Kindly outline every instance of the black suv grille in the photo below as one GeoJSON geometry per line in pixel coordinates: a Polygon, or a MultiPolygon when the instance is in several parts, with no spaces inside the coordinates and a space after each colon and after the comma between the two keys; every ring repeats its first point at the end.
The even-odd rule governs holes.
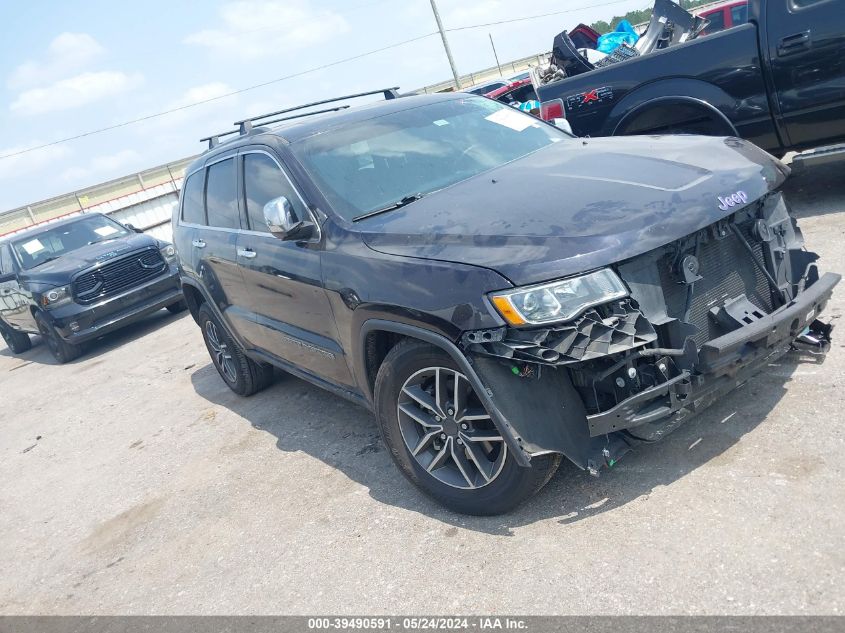
{"type": "Polygon", "coordinates": [[[158,249],[151,248],[109,262],[96,269],[80,274],[73,283],[73,293],[78,303],[86,304],[112,296],[140,284],[161,274],[167,266],[158,249]]]}

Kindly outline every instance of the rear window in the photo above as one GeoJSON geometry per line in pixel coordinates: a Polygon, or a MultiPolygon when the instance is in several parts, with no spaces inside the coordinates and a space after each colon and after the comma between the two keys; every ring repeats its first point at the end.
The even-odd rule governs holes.
{"type": "Polygon", "coordinates": [[[182,193],[183,199],[182,220],[187,223],[198,224],[205,224],[205,216],[203,206],[203,171],[201,170],[188,177],[184,184],[182,193]]]}
{"type": "Polygon", "coordinates": [[[240,228],[237,200],[236,175],[234,157],[211,165],[208,169],[206,192],[206,201],[207,221],[209,226],[236,229],[240,228]]]}

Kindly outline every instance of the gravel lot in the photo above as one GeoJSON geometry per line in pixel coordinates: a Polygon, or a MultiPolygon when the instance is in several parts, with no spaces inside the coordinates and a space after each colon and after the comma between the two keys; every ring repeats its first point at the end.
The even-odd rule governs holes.
{"type": "MultiPolygon", "coordinates": [[[[297,379],[281,374],[273,388],[246,400],[231,394],[214,371],[192,319],[162,313],[99,342],[83,359],[58,367],[41,344],[19,359],[0,346],[0,612],[6,614],[481,613],[801,614],[845,612],[845,495],[843,491],[845,326],[825,362],[793,353],[657,445],[640,448],[596,479],[565,463],[542,493],[508,517],[472,518],[447,513],[414,490],[390,463],[369,413],[297,379]]],[[[842,164],[807,169],[790,182],[790,198],[811,248],[821,253],[824,270],[845,271],[845,181],[842,164]]],[[[838,320],[845,306],[845,291],[840,287],[825,315],[838,320]]]]}

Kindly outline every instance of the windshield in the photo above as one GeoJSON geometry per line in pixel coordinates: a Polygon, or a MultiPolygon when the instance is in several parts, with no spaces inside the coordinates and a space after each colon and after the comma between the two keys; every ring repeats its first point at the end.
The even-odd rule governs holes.
{"type": "Polygon", "coordinates": [[[92,243],[109,240],[128,235],[130,231],[116,222],[100,214],[93,214],[71,223],[61,225],[20,239],[11,243],[24,269],[30,269],[47,262],[92,243]]]}
{"type": "Polygon", "coordinates": [[[309,137],[293,144],[291,148],[336,211],[349,220],[392,206],[404,199],[436,191],[532,153],[557,141],[571,138],[563,132],[523,112],[479,96],[433,103],[393,113],[309,137]]]}

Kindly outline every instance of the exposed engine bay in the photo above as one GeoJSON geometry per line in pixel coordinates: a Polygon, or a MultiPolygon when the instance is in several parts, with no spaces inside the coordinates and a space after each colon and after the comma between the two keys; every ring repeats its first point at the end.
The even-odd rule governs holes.
{"type": "Polygon", "coordinates": [[[802,236],[780,193],[773,192],[723,219],[681,239],[618,264],[615,269],[630,291],[629,297],[586,310],[574,320],[551,327],[525,329],[509,327],[465,333],[461,341],[528,454],[559,450],[580,466],[596,472],[601,464],[611,464],[638,441],[657,441],[687,418],[742,382],[794,346],[819,354],[828,350],[832,327],[817,320],[840,277],[831,273],[820,276],[816,263],[817,255],[804,249],[802,236]]]}

